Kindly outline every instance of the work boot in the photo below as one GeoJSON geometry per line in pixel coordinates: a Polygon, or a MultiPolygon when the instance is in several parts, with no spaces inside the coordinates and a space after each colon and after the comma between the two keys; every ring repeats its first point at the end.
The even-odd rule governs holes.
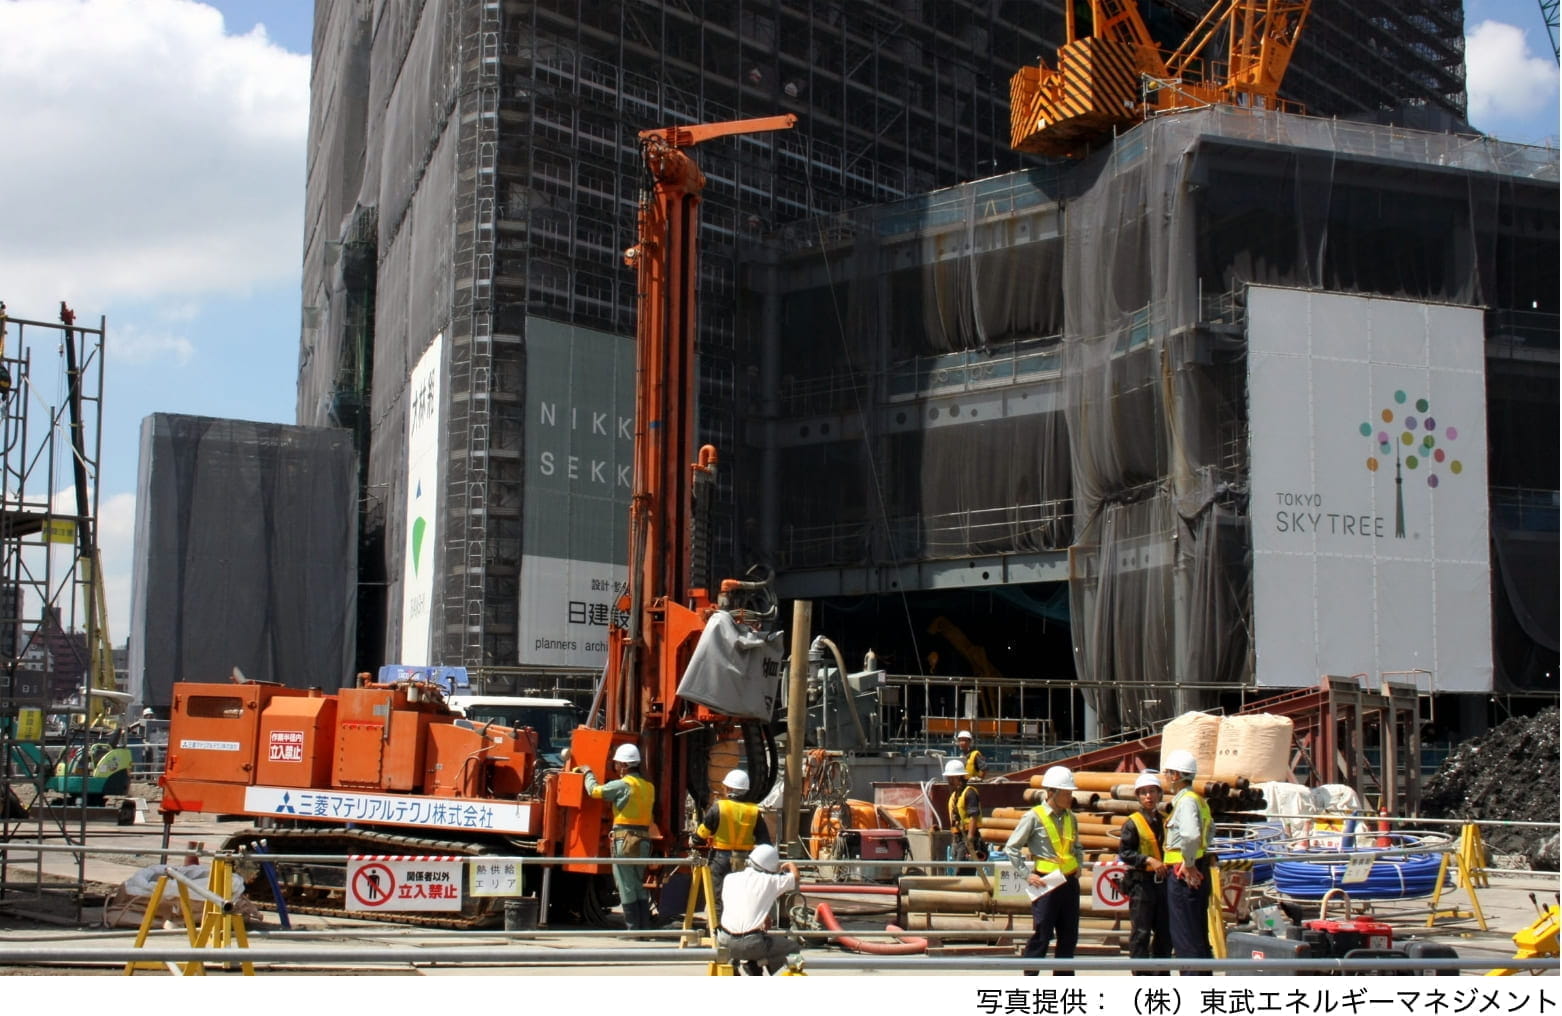
{"type": "MultiPolygon", "coordinates": [[[[643,930],[654,931],[659,929],[663,923],[653,911],[651,900],[640,900],[643,930]]],[[[647,940],[660,941],[657,936],[647,936],[647,940]]]]}

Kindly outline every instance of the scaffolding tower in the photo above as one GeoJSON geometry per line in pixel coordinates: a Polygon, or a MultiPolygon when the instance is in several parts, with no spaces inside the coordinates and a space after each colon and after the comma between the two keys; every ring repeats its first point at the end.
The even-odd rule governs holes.
{"type": "MultiPolygon", "coordinates": [[[[65,795],[48,788],[58,760],[74,750],[88,759],[90,745],[118,726],[116,715],[128,696],[106,685],[101,675],[109,643],[94,566],[102,412],[105,322],[83,328],[63,303],[58,323],[9,317],[0,302],[0,558],[0,844],[13,840],[85,842],[87,794],[65,795]]],[[[67,896],[80,910],[86,855],[77,853],[77,881],[65,884],[45,881],[40,853],[12,854],[0,847],[0,908],[37,902],[46,896],[67,896]]]]}

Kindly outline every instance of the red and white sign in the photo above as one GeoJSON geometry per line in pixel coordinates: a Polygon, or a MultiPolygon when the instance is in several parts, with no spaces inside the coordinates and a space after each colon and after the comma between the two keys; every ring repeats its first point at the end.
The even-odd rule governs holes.
{"type": "Polygon", "coordinates": [[[456,911],[461,909],[464,858],[455,856],[354,855],[349,857],[347,872],[347,910],[361,912],[456,911]]]}
{"type": "Polygon", "coordinates": [[[269,736],[268,761],[295,762],[303,762],[304,733],[299,731],[272,730],[269,736]]]}
{"type": "Polygon", "coordinates": [[[1095,866],[1092,893],[1095,906],[1102,909],[1113,910],[1121,910],[1129,907],[1129,898],[1122,881],[1128,869],[1124,864],[1114,861],[1095,866]]]}

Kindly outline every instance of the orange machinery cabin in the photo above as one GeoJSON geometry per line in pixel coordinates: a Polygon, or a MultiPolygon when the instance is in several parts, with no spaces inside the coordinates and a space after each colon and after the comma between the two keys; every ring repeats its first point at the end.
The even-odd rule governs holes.
{"type": "Polygon", "coordinates": [[[331,695],[263,683],[182,683],[174,686],[163,811],[243,812],[245,786],[356,791],[459,798],[517,798],[532,786],[537,756],[536,732],[470,724],[448,709],[436,687],[417,682],[347,688],[331,695]]]}

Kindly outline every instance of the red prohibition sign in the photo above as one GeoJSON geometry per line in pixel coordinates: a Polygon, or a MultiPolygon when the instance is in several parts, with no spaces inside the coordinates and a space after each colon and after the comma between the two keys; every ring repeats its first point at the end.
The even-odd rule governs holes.
{"type": "Polygon", "coordinates": [[[394,872],[386,865],[379,863],[372,863],[361,866],[354,874],[350,888],[353,895],[362,905],[369,907],[379,907],[394,898],[396,886],[396,878],[394,872]]]}
{"type": "Polygon", "coordinates": [[[1120,907],[1127,902],[1127,896],[1122,884],[1123,877],[1126,872],[1126,867],[1120,864],[1115,863],[1102,866],[1097,870],[1093,894],[1095,898],[1103,907],[1112,908],[1120,907]]]}

